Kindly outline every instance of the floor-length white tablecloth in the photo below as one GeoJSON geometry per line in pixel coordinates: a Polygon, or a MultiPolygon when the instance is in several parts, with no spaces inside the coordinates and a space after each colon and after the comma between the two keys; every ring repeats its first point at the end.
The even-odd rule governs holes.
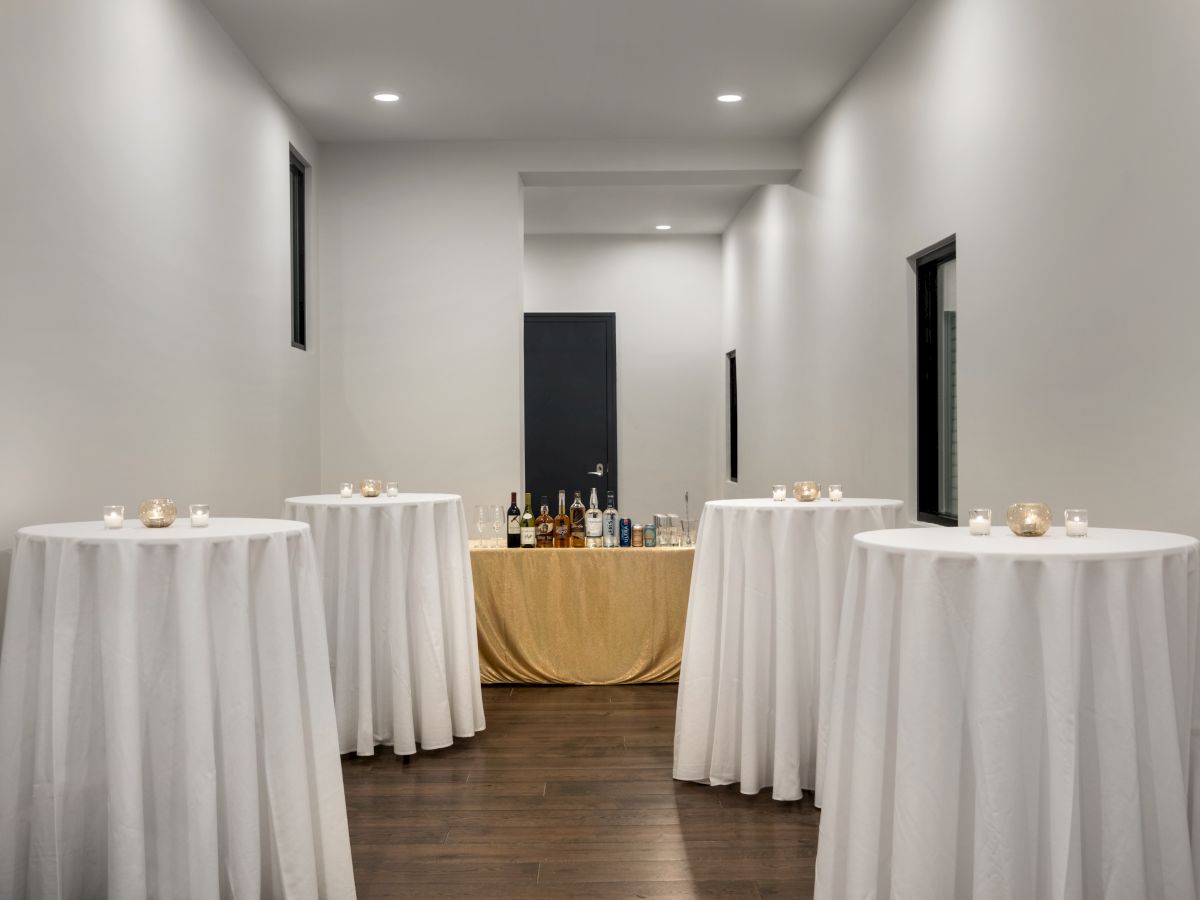
{"type": "Polygon", "coordinates": [[[315,554],[307,526],[275,520],[214,519],[206,529],[191,529],[185,518],[167,529],[145,529],[136,521],[110,532],[99,521],[25,528],[17,535],[0,657],[0,898],[131,898],[354,897],[354,883],[315,554]]]}
{"type": "Polygon", "coordinates": [[[326,620],[341,752],[372,755],[376,744],[390,745],[398,755],[451,746],[455,737],[469,737],[485,728],[480,676],[473,586],[466,521],[460,496],[447,494],[405,494],[371,498],[328,495],[291,498],[285,502],[285,517],[310,524],[322,564],[326,620]]]}
{"type": "Polygon", "coordinates": [[[675,733],[674,778],[720,784],[739,783],[744,794],[772,785],[774,799],[798,800],[803,789],[815,787],[820,731],[827,705],[823,699],[831,684],[840,604],[853,536],[859,532],[896,526],[903,507],[900,501],[856,498],[839,501],[724,500],[706,503],[699,529],[686,624],[675,733]]]}
{"type": "Polygon", "coordinates": [[[963,529],[909,529],[858,536],[849,573],[838,646],[817,867],[817,898],[857,897],[1096,900],[1194,898],[1200,852],[1200,585],[1197,540],[1177,535],[1096,529],[1086,538],[1066,538],[1060,528],[1041,538],[1019,538],[999,527],[990,536],[972,537],[963,529]]]}

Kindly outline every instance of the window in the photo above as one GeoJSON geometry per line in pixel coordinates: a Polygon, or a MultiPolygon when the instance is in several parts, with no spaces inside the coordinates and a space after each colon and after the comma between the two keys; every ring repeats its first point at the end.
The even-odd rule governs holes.
{"type": "Polygon", "coordinates": [[[727,355],[728,383],[727,391],[728,397],[728,446],[729,480],[736,483],[738,479],[738,433],[737,410],[737,384],[736,351],[729,351],[727,355]]]}
{"type": "Polygon", "coordinates": [[[292,323],[292,346],[302,350],[306,349],[306,269],[305,180],[306,163],[293,149],[290,153],[291,260],[292,323]]]}
{"type": "Polygon", "coordinates": [[[918,517],[919,521],[952,526],[958,524],[956,341],[956,245],[953,239],[916,258],[917,288],[917,459],[918,517]]]}

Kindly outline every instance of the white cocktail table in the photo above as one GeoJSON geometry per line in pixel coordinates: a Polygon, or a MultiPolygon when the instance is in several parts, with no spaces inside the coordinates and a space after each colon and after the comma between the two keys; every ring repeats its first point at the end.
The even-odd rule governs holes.
{"type": "Polygon", "coordinates": [[[460,496],[448,494],[406,494],[369,498],[326,495],[289,498],[283,515],[310,524],[322,567],[326,620],[341,752],[372,755],[377,744],[391,745],[397,755],[449,746],[456,737],[470,737],[485,727],[479,666],[474,597],[467,528],[460,496]]]}
{"type": "Polygon", "coordinates": [[[0,662],[0,894],[15,897],[179,897],[264,896],[354,897],[354,884],[316,560],[308,526],[279,520],[213,519],[207,528],[193,529],[184,517],[167,529],[147,529],[135,521],[107,531],[100,521],[24,528],[16,536],[0,662]]]}
{"type": "Polygon", "coordinates": [[[1060,527],[1041,538],[1020,538],[998,526],[990,536],[971,537],[965,529],[909,529],[858,535],[845,593],[835,671],[817,867],[817,897],[1130,898],[1194,897],[1200,854],[1200,546],[1194,538],[1164,533],[1095,529],[1085,538],[1067,538],[1060,527]]]}
{"type": "Polygon", "coordinates": [[[831,684],[840,606],[852,538],[856,533],[897,525],[903,505],[900,501],[856,498],[837,501],[722,500],[706,503],[700,524],[689,599],[675,731],[674,777],[717,784],[739,783],[743,794],[771,786],[774,799],[798,800],[803,789],[816,787],[820,730],[827,707],[824,698],[831,684]]]}

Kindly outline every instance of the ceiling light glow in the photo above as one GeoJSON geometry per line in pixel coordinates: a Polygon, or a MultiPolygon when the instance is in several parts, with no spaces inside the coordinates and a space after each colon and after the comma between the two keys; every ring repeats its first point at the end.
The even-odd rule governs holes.
{"type": "Polygon", "coordinates": [[[393,103],[400,100],[400,94],[389,92],[380,92],[373,95],[374,100],[385,103],[393,103]]]}
{"type": "Polygon", "coordinates": [[[672,226],[669,224],[657,224],[655,227],[656,230],[665,231],[671,230],[672,226]]]}
{"type": "Polygon", "coordinates": [[[720,102],[725,103],[737,103],[743,101],[743,96],[735,93],[719,94],[716,99],[720,102]]]}

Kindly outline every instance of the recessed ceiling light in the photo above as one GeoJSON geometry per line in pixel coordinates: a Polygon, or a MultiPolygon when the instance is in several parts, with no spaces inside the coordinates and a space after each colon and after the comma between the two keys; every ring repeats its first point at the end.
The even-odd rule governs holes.
{"type": "Polygon", "coordinates": [[[669,224],[657,224],[655,227],[656,230],[664,231],[671,230],[672,226],[669,224]]]}
{"type": "Polygon", "coordinates": [[[743,101],[743,95],[733,93],[724,94],[718,95],[716,99],[720,102],[725,103],[735,103],[743,101]]]}
{"type": "Polygon", "coordinates": [[[381,92],[373,95],[373,98],[377,101],[385,103],[393,103],[400,100],[400,94],[389,92],[381,92]]]}

